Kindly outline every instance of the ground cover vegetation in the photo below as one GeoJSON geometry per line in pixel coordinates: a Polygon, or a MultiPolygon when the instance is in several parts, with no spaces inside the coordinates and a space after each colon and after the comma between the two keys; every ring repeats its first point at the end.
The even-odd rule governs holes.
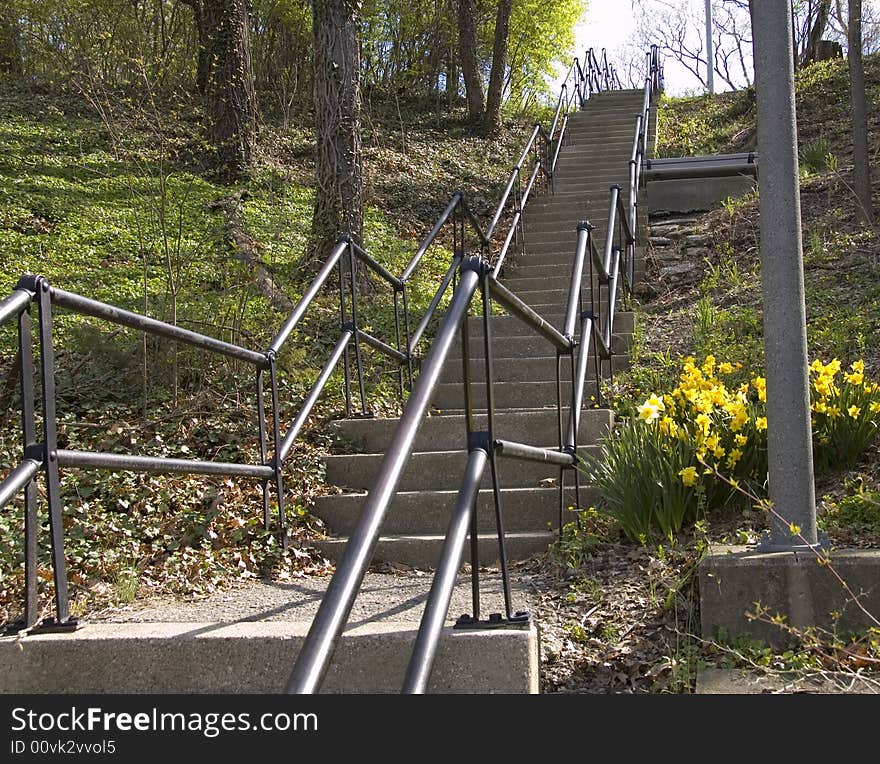
{"type": "MultiPolygon", "coordinates": [[[[790,678],[789,671],[876,692],[877,629],[858,634],[793,631],[790,649],[775,649],[745,640],[722,644],[701,639],[695,567],[714,544],[754,544],[769,526],[766,486],[766,433],[757,194],[751,194],[698,217],[690,232],[709,239],[686,278],[659,281],[656,261],[648,251],[648,289],[637,305],[637,329],[631,367],[609,385],[606,392],[619,417],[616,433],[584,468],[605,498],[568,529],[556,547],[560,589],[583,605],[583,581],[599,582],[591,601],[601,604],[584,624],[571,608],[551,667],[552,687],[562,691],[693,692],[697,669],[706,666],[746,668],[790,678]],[[630,589],[626,599],[613,591],[630,589]]],[[[837,546],[875,546],[880,536],[880,463],[877,446],[880,361],[880,294],[877,284],[880,244],[876,227],[862,223],[853,186],[848,81],[844,60],[813,63],[797,71],[797,97],[813,441],[816,466],[819,529],[837,546]]],[[[659,156],[728,153],[755,150],[755,105],[753,89],[714,96],[665,100],[660,104],[659,156]]],[[[877,103],[879,61],[872,55],[865,59],[868,103],[877,103]]],[[[874,110],[868,110],[871,165],[876,163],[880,127],[874,110]]],[[[758,607],[753,615],[792,630],[758,607]]],[[[557,597],[548,609],[564,608],[557,597]]]]}
{"type": "MultiPolygon", "coordinates": [[[[205,1],[17,0],[0,12],[0,278],[7,294],[25,272],[43,274],[53,285],[250,348],[264,350],[316,271],[313,212],[320,187],[316,181],[311,6],[297,0],[205,1]],[[244,31],[253,75],[253,130],[232,133],[239,146],[224,160],[214,91],[237,76],[216,67],[224,52],[210,30],[218,12],[231,18],[249,9],[244,31]]],[[[420,3],[366,4],[359,19],[364,246],[391,272],[399,275],[457,188],[463,191],[478,219],[488,219],[531,122],[546,117],[546,74],[571,47],[580,2],[518,4],[510,16],[511,49],[502,109],[491,130],[468,110],[458,60],[458,23],[451,6],[420,3]]],[[[200,595],[237,578],[266,574],[289,576],[326,571],[330,565],[307,545],[321,525],[308,514],[310,499],[323,489],[320,455],[327,443],[320,424],[345,412],[341,375],[333,376],[309,427],[295,447],[285,474],[291,546],[282,550],[276,533],[262,530],[261,486],[245,481],[65,470],[61,479],[74,614],[151,592],[200,595]]],[[[230,461],[259,462],[256,391],[252,371],[241,364],[58,310],[55,322],[60,447],[230,461]]],[[[279,359],[279,419],[290,422],[339,334],[339,310],[334,281],[313,306],[279,359]]],[[[16,334],[8,325],[0,333],[0,460],[10,466],[20,459],[16,334]]],[[[21,502],[16,500],[0,516],[0,620],[19,615],[23,567],[21,502]]],[[[448,229],[426,256],[408,291],[411,314],[421,316],[452,256],[448,229]]],[[[400,408],[397,366],[365,351],[368,411],[389,414],[400,408]]],[[[361,327],[389,343],[395,338],[391,292],[369,280],[360,307],[361,327]]],[[[495,6],[475,4],[476,60],[487,73],[493,57],[495,6]]],[[[45,545],[41,545],[40,596],[49,613],[53,588],[45,545]]]]}

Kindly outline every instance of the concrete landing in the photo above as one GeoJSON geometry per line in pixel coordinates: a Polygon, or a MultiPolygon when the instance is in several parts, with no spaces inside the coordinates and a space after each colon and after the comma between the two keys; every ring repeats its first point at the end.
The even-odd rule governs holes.
{"type": "MultiPolygon", "coordinates": [[[[0,693],[281,693],[330,577],[315,577],[286,582],[245,582],[208,598],[187,602],[159,598],[108,614],[69,634],[48,633],[0,638],[0,693]]],[[[411,570],[407,575],[369,573],[321,691],[325,693],[399,693],[432,577],[411,570]]],[[[539,692],[539,648],[537,626],[471,631],[450,628],[458,615],[471,612],[469,576],[460,576],[428,690],[433,693],[519,694],[539,692]]],[[[503,610],[499,576],[490,574],[483,576],[482,616],[503,610]]],[[[513,582],[513,609],[530,609],[528,582],[521,579],[513,582]]]]}

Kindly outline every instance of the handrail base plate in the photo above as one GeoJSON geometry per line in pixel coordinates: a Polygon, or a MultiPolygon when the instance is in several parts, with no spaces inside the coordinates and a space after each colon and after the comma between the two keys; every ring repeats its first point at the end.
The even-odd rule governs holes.
{"type": "Polygon", "coordinates": [[[475,619],[470,615],[465,614],[460,616],[453,627],[455,629],[468,629],[477,630],[527,627],[532,623],[531,614],[527,611],[517,611],[511,619],[504,619],[500,613],[492,613],[487,620],[483,620],[475,619]]]}

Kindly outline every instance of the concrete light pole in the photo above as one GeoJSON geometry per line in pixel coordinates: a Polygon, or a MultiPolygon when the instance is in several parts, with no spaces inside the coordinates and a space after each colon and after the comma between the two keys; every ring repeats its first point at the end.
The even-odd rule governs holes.
{"type": "Polygon", "coordinates": [[[810,412],[798,162],[791,18],[789,0],[763,0],[751,4],[758,120],[761,257],[764,337],[767,389],[769,492],[773,507],[787,522],[772,520],[770,539],[762,548],[771,551],[803,547],[803,542],[789,531],[789,522],[798,526],[809,545],[817,544],[815,496],[810,412]]]}
{"type": "Polygon", "coordinates": [[[705,0],[705,13],[707,64],[707,85],[709,94],[714,96],[714,61],[713,34],[712,7],[711,0],[705,0]]]}

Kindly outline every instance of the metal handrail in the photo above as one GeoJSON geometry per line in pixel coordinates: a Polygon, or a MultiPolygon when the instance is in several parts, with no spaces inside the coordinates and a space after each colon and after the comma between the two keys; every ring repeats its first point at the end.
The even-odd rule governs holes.
{"type": "MultiPolygon", "coordinates": [[[[472,585],[474,604],[474,620],[479,618],[478,556],[476,552],[476,493],[487,462],[492,464],[506,613],[511,618],[498,485],[494,465],[496,455],[560,465],[560,526],[561,530],[566,471],[578,465],[578,435],[591,339],[593,343],[598,396],[600,372],[596,346],[600,344],[603,356],[611,363],[614,317],[621,263],[621,244],[625,247],[630,270],[634,259],[637,224],[635,208],[639,176],[635,172],[629,210],[623,205],[619,185],[610,189],[609,216],[604,255],[601,259],[592,238],[593,227],[585,220],[578,224],[576,246],[566,310],[562,332],[545,332],[540,319],[529,307],[525,312],[510,309],[520,307],[495,280],[496,271],[484,280],[484,339],[486,358],[486,382],[489,431],[483,438],[475,438],[469,390],[467,333],[463,335],[463,350],[469,446],[469,459],[444,544],[441,559],[425,608],[403,687],[405,694],[426,692],[441,632],[449,607],[457,569],[464,549],[467,525],[470,519],[472,585]],[[593,288],[594,269],[599,271],[599,280],[608,286],[604,326],[593,310],[580,312],[581,323],[576,365],[572,370],[572,393],[568,426],[563,439],[561,408],[559,416],[560,442],[558,451],[495,439],[491,398],[492,383],[487,296],[491,293],[509,309],[557,345],[557,399],[561,407],[560,359],[566,352],[575,364],[574,328],[582,298],[581,284],[585,263],[589,264],[591,297],[593,288]]],[[[653,48],[649,58],[648,110],[659,72],[657,49],[653,48]]],[[[636,124],[636,143],[642,156],[645,148],[648,111],[643,120],[636,124]]],[[[575,492],[579,498],[578,472],[575,468],[575,492]]],[[[619,79],[611,72],[610,81],[619,84],[619,79]]],[[[588,54],[592,68],[594,56],[591,49],[588,54]]],[[[632,290],[631,276],[626,286],[632,290]]],[[[592,299],[592,309],[598,304],[592,299]]]]}
{"type": "MultiPolygon", "coordinates": [[[[288,680],[288,693],[312,693],[319,688],[352,607],[378,541],[380,530],[410,453],[455,332],[461,325],[465,407],[468,430],[468,461],[404,683],[404,692],[425,692],[470,525],[472,585],[475,619],[479,618],[478,561],[475,498],[487,463],[491,466],[506,614],[512,620],[499,487],[495,463],[496,455],[559,464],[561,471],[577,464],[576,448],[563,443],[559,362],[557,368],[560,433],[560,447],[558,451],[495,439],[491,349],[490,313],[492,297],[555,346],[558,358],[567,354],[574,361],[576,343],[570,332],[561,333],[497,280],[499,267],[511,239],[509,233],[495,270],[479,259],[466,258],[460,266],[461,280],[419,376],[406,409],[385,452],[373,490],[369,492],[356,529],[349,537],[345,552],[322,602],[288,680]],[[483,308],[483,339],[486,361],[487,431],[476,432],[470,387],[470,339],[465,317],[479,282],[483,308]]],[[[619,188],[612,190],[611,217],[604,268],[609,278],[609,307],[605,330],[609,358],[621,250],[613,244],[619,205],[619,188]]],[[[579,385],[573,373],[572,417],[575,438],[590,338],[594,332],[592,318],[582,312],[582,333],[587,339],[578,360],[579,385]]],[[[596,247],[579,233],[578,255],[564,328],[571,327],[572,304],[580,300],[580,280],[588,246],[591,266],[596,247]]],[[[488,230],[491,235],[516,184],[517,176],[530,148],[542,132],[536,128],[531,135],[523,156],[512,172],[488,230]]],[[[619,81],[610,71],[604,55],[606,88],[619,81]]],[[[550,135],[556,132],[561,106],[566,94],[563,88],[550,135]]],[[[626,220],[627,246],[634,240],[626,220]]],[[[589,68],[595,64],[593,51],[588,56],[589,68]]],[[[530,182],[537,176],[538,167],[534,168],[530,182]]],[[[588,238],[592,227],[584,226],[588,238]]],[[[572,65],[570,72],[583,70],[572,65]]],[[[561,480],[560,497],[565,490],[561,480]]]]}

